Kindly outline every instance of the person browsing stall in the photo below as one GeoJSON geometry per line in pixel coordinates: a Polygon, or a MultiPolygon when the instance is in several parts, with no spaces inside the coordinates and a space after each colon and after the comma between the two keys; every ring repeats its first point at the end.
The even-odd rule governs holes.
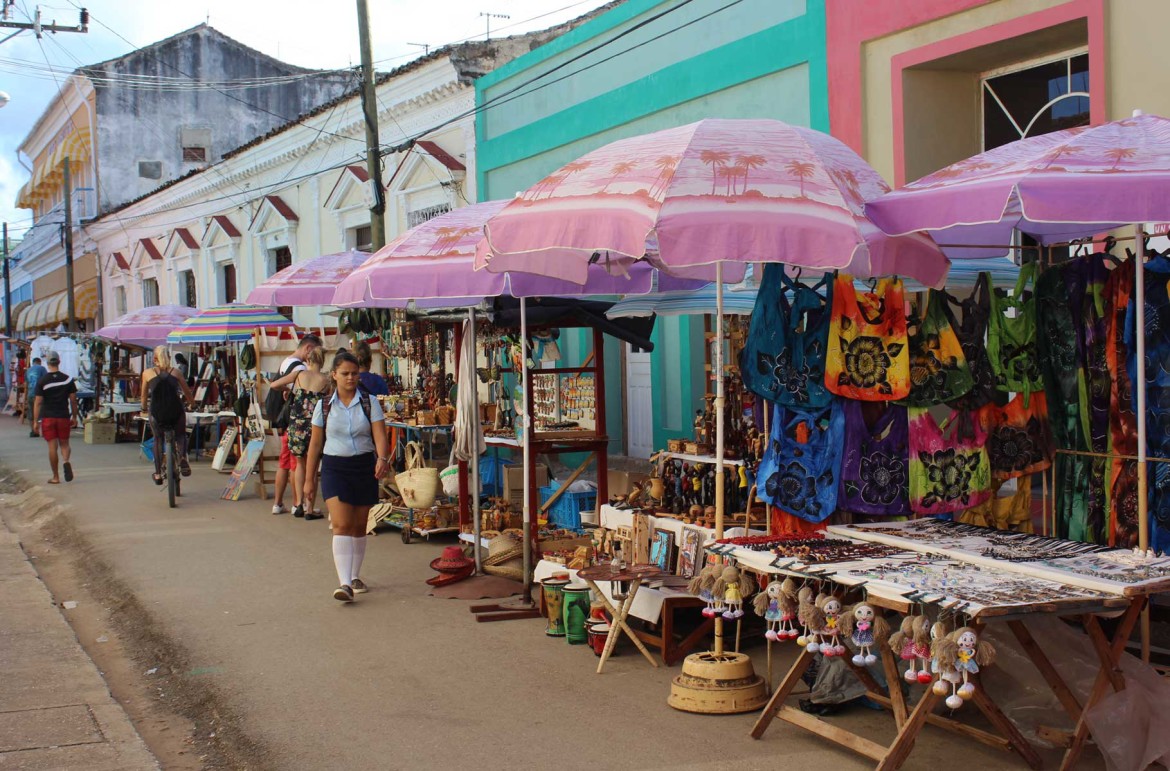
{"type": "Polygon", "coordinates": [[[34,418],[34,405],[37,382],[48,372],[42,364],[42,360],[36,356],[32,361],[32,365],[25,372],[26,394],[27,409],[22,417],[22,423],[26,417],[30,425],[30,437],[37,437],[36,424],[34,418]]]}
{"type": "Polygon", "coordinates": [[[360,341],[354,347],[353,352],[358,362],[360,371],[359,378],[360,387],[372,396],[385,396],[389,395],[388,385],[384,377],[371,371],[373,360],[372,352],[368,342],[360,341]]]}
{"type": "Polygon", "coordinates": [[[345,351],[334,356],[331,374],[336,388],[332,396],[319,400],[314,409],[305,480],[305,497],[312,498],[316,494],[318,461],[321,467],[321,492],[329,511],[333,533],[332,550],[340,586],[333,593],[334,599],[352,603],[354,595],[366,592],[367,588],[360,576],[366,545],[366,533],[369,510],[379,499],[379,481],[390,469],[388,442],[383,411],[377,400],[358,388],[360,370],[356,357],[345,351]]]}
{"type": "MultiPolygon", "coordinates": [[[[306,362],[310,353],[323,347],[323,341],[318,335],[308,334],[302,337],[296,350],[281,362],[278,379],[269,383],[270,391],[265,403],[265,415],[271,423],[277,417],[273,413],[279,411],[290,396],[287,391],[296,374],[307,369],[306,362]]],[[[287,511],[283,503],[290,476],[293,478],[293,514],[299,518],[305,515],[304,503],[302,495],[302,484],[298,483],[296,478],[298,466],[296,459],[290,450],[288,432],[274,425],[282,440],[275,482],[275,498],[272,513],[277,516],[287,511]]]]}
{"type": "MultiPolygon", "coordinates": [[[[304,495],[306,460],[312,429],[311,421],[317,402],[330,392],[332,384],[330,376],[322,371],[324,360],[324,348],[317,347],[310,350],[305,359],[306,369],[295,371],[283,378],[272,382],[270,386],[275,389],[291,388],[288,425],[285,434],[285,441],[288,451],[295,461],[294,491],[300,491],[299,501],[294,509],[294,516],[303,517],[307,521],[323,518],[323,514],[316,510],[314,497],[304,495]]],[[[274,506],[273,514],[283,513],[283,506],[274,506]]]]}
{"type": "Polygon", "coordinates": [[[58,454],[63,462],[65,481],[73,481],[74,473],[71,464],[70,433],[73,426],[79,422],[79,412],[76,383],[69,375],[59,370],[60,358],[58,353],[50,352],[46,358],[48,372],[38,380],[35,392],[33,421],[34,426],[39,426],[41,435],[48,444],[52,477],[48,480],[48,484],[59,484],[58,465],[58,454]]]}

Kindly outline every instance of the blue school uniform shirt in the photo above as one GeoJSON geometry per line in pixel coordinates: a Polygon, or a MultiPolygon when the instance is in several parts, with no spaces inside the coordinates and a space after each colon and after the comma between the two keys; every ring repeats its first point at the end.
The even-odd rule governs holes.
{"type": "Polygon", "coordinates": [[[326,436],[323,454],[333,456],[348,457],[375,452],[376,448],[373,439],[370,421],[379,422],[384,420],[384,413],[377,399],[370,396],[370,420],[367,420],[361,405],[361,396],[356,392],[348,407],[342,403],[336,391],[330,398],[331,406],[328,426],[325,426],[323,415],[324,400],[319,400],[315,406],[312,418],[312,426],[326,428],[326,436]]]}

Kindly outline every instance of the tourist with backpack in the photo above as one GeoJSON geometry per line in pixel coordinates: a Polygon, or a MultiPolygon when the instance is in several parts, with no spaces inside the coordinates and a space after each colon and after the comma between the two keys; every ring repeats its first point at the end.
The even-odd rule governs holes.
{"type": "Polygon", "coordinates": [[[143,373],[141,384],[141,397],[142,411],[148,415],[153,435],[153,451],[154,471],[152,477],[156,485],[162,485],[164,480],[162,466],[165,449],[165,433],[168,429],[174,432],[178,463],[182,476],[190,476],[191,472],[187,454],[186,406],[192,403],[192,395],[180,370],[173,366],[170,352],[164,344],[154,348],[153,359],[154,366],[143,373]]]}
{"type": "Polygon", "coordinates": [[[305,496],[312,499],[316,494],[318,461],[321,466],[321,492],[329,511],[333,535],[333,555],[340,586],[332,593],[335,599],[351,603],[356,595],[368,590],[360,576],[366,545],[366,534],[369,511],[379,500],[379,480],[390,471],[389,449],[383,411],[377,400],[358,388],[360,371],[357,358],[347,352],[340,352],[334,356],[331,374],[335,384],[334,395],[319,400],[314,409],[305,480],[305,496]]]}
{"type": "Polygon", "coordinates": [[[71,464],[70,432],[73,426],[79,422],[79,413],[76,382],[69,375],[59,370],[60,358],[58,352],[50,351],[45,359],[49,369],[37,382],[34,401],[33,425],[40,428],[40,434],[48,444],[52,476],[47,484],[59,484],[58,467],[58,452],[63,463],[65,480],[71,482],[74,476],[71,464]]]}
{"type": "MultiPolygon", "coordinates": [[[[281,445],[275,482],[275,499],[271,514],[278,515],[287,511],[283,504],[285,492],[291,475],[294,481],[293,488],[294,517],[306,517],[301,484],[297,483],[298,467],[296,459],[290,451],[287,430],[289,424],[291,404],[289,388],[296,374],[307,369],[306,362],[310,353],[323,347],[322,339],[313,333],[302,337],[296,350],[281,362],[278,379],[269,383],[269,390],[263,403],[263,414],[269,425],[280,436],[281,445]]],[[[310,514],[309,519],[320,518],[310,514]]]]}

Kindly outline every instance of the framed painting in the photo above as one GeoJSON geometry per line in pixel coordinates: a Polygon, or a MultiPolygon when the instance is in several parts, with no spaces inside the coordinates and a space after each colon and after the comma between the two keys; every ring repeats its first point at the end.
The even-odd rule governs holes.
{"type": "Polygon", "coordinates": [[[650,542],[649,562],[665,572],[669,572],[672,561],[675,535],[671,531],[659,528],[654,530],[650,542]]]}
{"type": "Polygon", "coordinates": [[[676,571],[677,575],[686,578],[692,578],[700,571],[704,536],[704,532],[700,529],[683,525],[678,546],[678,553],[676,571]]]}

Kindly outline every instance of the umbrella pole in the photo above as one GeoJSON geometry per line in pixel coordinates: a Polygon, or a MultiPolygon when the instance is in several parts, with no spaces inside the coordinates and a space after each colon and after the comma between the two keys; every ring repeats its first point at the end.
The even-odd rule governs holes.
{"type": "MultiPolygon", "coordinates": [[[[1147,391],[1145,349],[1146,342],[1145,337],[1146,321],[1144,268],[1145,250],[1145,235],[1141,224],[1135,225],[1135,294],[1136,316],[1135,326],[1136,348],[1136,382],[1138,502],[1138,547],[1144,554],[1149,548],[1148,476],[1147,447],[1147,391]]],[[[1141,614],[1141,629],[1142,661],[1149,663],[1151,626],[1148,603],[1141,614]]]]}
{"type": "Polygon", "coordinates": [[[530,376],[527,364],[527,331],[526,298],[520,297],[520,359],[522,390],[522,398],[524,402],[523,416],[521,420],[522,438],[523,480],[523,560],[524,588],[521,601],[527,604],[532,604],[532,543],[530,498],[531,490],[531,454],[530,437],[532,426],[530,411],[528,407],[532,402],[529,398],[530,376]]]}
{"type": "MultiPolygon", "coordinates": [[[[716,428],[716,453],[715,499],[716,512],[715,535],[717,540],[724,538],[725,496],[724,439],[724,426],[723,333],[724,322],[723,315],[723,277],[722,262],[716,264],[716,313],[714,362],[715,382],[715,397],[714,404],[716,428]]],[[[715,653],[720,656],[724,651],[723,636],[724,626],[722,616],[716,616],[715,625],[715,653]]]]}
{"type": "MultiPolygon", "coordinates": [[[[479,472],[479,440],[480,420],[478,394],[478,387],[473,376],[470,384],[474,394],[473,398],[475,410],[472,420],[474,420],[474,449],[471,461],[471,489],[474,547],[475,570],[477,575],[482,574],[480,499],[479,472]]],[[[474,308],[468,308],[469,332],[473,357],[471,371],[474,376],[475,371],[477,345],[476,340],[476,321],[474,308]]]]}

